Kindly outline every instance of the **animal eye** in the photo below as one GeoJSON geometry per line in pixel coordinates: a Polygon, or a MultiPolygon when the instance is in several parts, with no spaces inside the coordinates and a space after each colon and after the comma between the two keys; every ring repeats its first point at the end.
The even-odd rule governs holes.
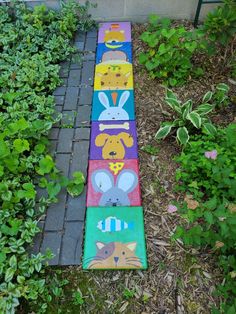
{"type": "Polygon", "coordinates": [[[125,252],[123,250],[122,255],[125,255],[125,252]]]}
{"type": "Polygon", "coordinates": [[[104,82],[101,82],[101,85],[104,85],[104,82]]]}
{"type": "Polygon", "coordinates": [[[111,198],[109,198],[109,201],[111,201],[111,198]]]}
{"type": "Polygon", "coordinates": [[[116,201],[119,201],[119,198],[117,198],[116,201]]]}
{"type": "Polygon", "coordinates": [[[116,113],[119,115],[121,113],[116,113]]]}
{"type": "Polygon", "coordinates": [[[119,143],[119,141],[116,142],[119,143]]]}
{"type": "MultiPolygon", "coordinates": [[[[112,141],[109,142],[112,143],[112,141]]],[[[118,142],[117,141],[117,143],[118,143],[118,142]]]]}
{"type": "Polygon", "coordinates": [[[108,251],[107,250],[103,253],[108,254],[108,251]]]}

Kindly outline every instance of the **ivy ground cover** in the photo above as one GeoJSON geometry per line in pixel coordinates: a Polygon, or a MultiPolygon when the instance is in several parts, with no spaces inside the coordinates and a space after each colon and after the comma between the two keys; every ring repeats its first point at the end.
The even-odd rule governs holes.
{"type": "MultiPolygon", "coordinates": [[[[44,212],[48,204],[57,201],[56,196],[62,187],[66,187],[71,195],[78,195],[82,192],[84,179],[80,172],[74,173],[74,179],[70,181],[61,175],[48,151],[48,134],[54,123],[60,120],[60,116],[56,114],[54,100],[51,93],[60,84],[59,71],[59,62],[66,59],[75,50],[69,44],[74,32],[79,28],[83,30],[92,24],[87,13],[88,6],[83,6],[73,3],[63,5],[60,12],[49,10],[44,6],[38,6],[31,10],[23,4],[15,4],[11,7],[5,6],[0,6],[0,87],[0,218],[0,313],[14,313],[21,300],[25,299],[32,305],[37,304],[41,312],[46,311],[47,304],[52,298],[47,284],[52,279],[44,277],[43,262],[50,257],[52,253],[32,255],[29,248],[36,234],[40,231],[37,225],[38,219],[44,212]],[[48,199],[42,198],[36,202],[36,185],[47,189],[48,199]]],[[[54,288],[54,293],[58,294],[58,290],[54,288]]]]}

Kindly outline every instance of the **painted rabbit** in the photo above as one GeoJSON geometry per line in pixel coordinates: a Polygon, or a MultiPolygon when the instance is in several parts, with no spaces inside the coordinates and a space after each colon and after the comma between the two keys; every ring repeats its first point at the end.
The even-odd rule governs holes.
{"type": "Polygon", "coordinates": [[[100,115],[98,119],[99,120],[129,120],[129,116],[127,112],[123,109],[123,107],[128,99],[130,95],[130,92],[128,91],[124,91],[121,95],[118,106],[116,107],[111,107],[109,104],[109,100],[107,96],[104,92],[99,92],[98,95],[99,100],[104,107],[106,108],[100,115]]]}
{"type": "Polygon", "coordinates": [[[136,187],[138,183],[138,179],[137,175],[134,171],[130,170],[122,170],[118,176],[114,186],[114,178],[112,174],[106,169],[98,170],[92,173],[91,181],[94,191],[102,193],[102,195],[99,202],[99,206],[130,206],[130,201],[128,195],[128,193],[132,192],[136,187]]]}

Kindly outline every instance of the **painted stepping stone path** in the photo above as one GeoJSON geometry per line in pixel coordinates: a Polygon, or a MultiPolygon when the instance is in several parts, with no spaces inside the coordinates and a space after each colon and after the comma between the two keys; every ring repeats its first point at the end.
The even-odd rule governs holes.
{"type": "Polygon", "coordinates": [[[94,92],[92,110],[92,125],[91,129],[87,200],[86,225],[84,246],[83,269],[147,269],[147,263],[143,217],[143,210],[141,203],[138,162],[137,135],[136,129],[133,84],[132,52],[131,39],[131,24],[127,22],[113,22],[99,24],[98,43],[96,57],[94,92]]]}

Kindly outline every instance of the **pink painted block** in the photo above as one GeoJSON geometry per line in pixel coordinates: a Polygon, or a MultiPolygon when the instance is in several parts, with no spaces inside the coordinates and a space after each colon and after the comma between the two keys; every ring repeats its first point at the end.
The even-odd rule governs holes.
{"type": "Polygon", "coordinates": [[[87,203],[87,207],[92,206],[141,206],[141,199],[139,177],[138,164],[138,160],[134,159],[132,160],[114,160],[110,161],[104,160],[90,160],[89,163],[88,180],[87,203]]]}
{"type": "Polygon", "coordinates": [[[123,46],[118,43],[127,42],[131,42],[131,23],[129,22],[112,22],[110,23],[101,23],[99,24],[98,43],[106,43],[106,46],[111,49],[117,49],[123,46]]]}

